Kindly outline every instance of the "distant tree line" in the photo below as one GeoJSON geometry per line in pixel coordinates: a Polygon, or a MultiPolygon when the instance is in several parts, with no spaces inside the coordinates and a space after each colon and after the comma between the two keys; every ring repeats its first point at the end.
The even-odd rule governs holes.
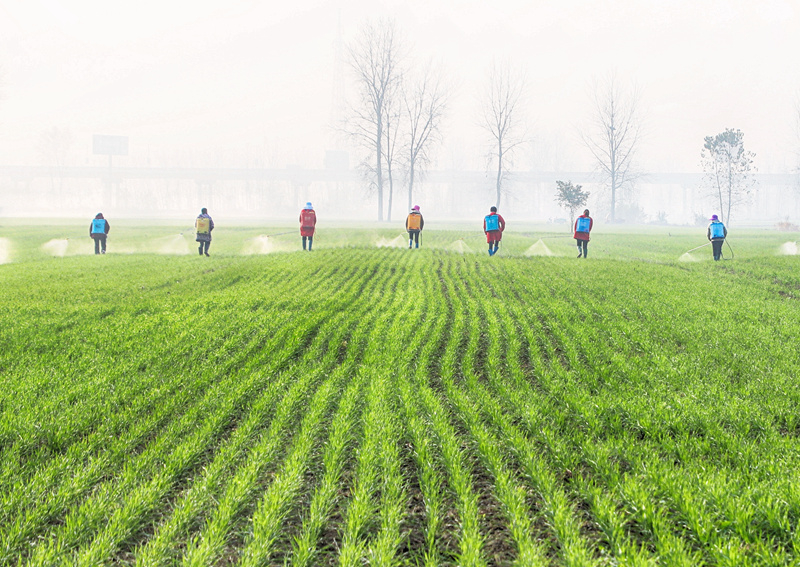
{"type": "MultiPolygon", "coordinates": [[[[450,91],[442,69],[431,64],[419,64],[408,50],[392,20],[365,24],[347,49],[348,63],[354,74],[357,96],[350,104],[343,129],[361,151],[360,168],[372,192],[377,195],[377,219],[391,221],[398,186],[405,189],[407,208],[412,207],[416,188],[424,176],[441,135],[442,120],[447,110],[450,91]]],[[[601,79],[595,79],[590,89],[592,105],[590,123],[581,129],[580,138],[593,158],[598,181],[605,191],[609,222],[616,222],[621,201],[626,204],[625,209],[635,210],[634,185],[643,174],[636,168],[636,155],[643,138],[643,123],[641,111],[641,92],[635,85],[625,88],[614,72],[601,79]]],[[[507,177],[514,163],[515,151],[529,141],[523,104],[528,90],[524,72],[514,70],[509,62],[491,65],[480,105],[479,124],[486,133],[490,148],[487,158],[487,169],[493,170],[494,204],[499,207],[506,191],[507,177]]],[[[747,202],[754,189],[752,174],[755,154],[744,149],[742,131],[727,129],[718,135],[705,137],[700,160],[705,174],[704,189],[727,222],[738,207],[747,202]]],[[[577,189],[569,182],[557,181],[556,200],[574,216],[575,206],[570,204],[570,191],[577,189]]],[[[798,103],[798,143],[800,147],[800,107],[798,103]]]]}

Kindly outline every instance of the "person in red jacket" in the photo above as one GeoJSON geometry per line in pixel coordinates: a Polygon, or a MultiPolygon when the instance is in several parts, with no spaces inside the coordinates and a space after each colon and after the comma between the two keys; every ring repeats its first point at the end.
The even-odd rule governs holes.
{"type": "Polygon", "coordinates": [[[492,206],[490,210],[490,214],[484,218],[483,228],[487,238],[487,242],[489,246],[489,255],[492,256],[498,251],[499,246],[505,226],[505,222],[502,216],[497,213],[497,207],[492,206]]]}
{"type": "Polygon", "coordinates": [[[311,251],[316,222],[317,221],[315,212],[311,203],[307,202],[300,214],[299,219],[301,227],[300,228],[300,232],[302,239],[303,250],[311,251]]]}
{"type": "Polygon", "coordinates": [[[593,220],[589,215],[590,213],[588,209],[585,209],[582,215],[576,219],[574,227],[574,238],[576,241],[578,249],[578,258],[587,258],[587,249],[590,238],[590,234],[593,224],[593,220]]]}

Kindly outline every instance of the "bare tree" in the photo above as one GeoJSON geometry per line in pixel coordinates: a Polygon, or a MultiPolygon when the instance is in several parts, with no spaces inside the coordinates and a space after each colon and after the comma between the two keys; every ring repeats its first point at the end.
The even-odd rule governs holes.
{"type": "Polygon", "coordinates": [[[368,155],[363,162],[364,169],[378,195],[378,220],[383,221],[384,201],[384,166],[386,134],[385,130],[389,104],[400,85],[401,71],[399,64],[401,56],[394,21],[383,21],[376,24],[366,24],[357,40],[347,48],[350,65],[355,74],[359,99],[351,108],[346,127],[347,133],[355,139],[368,155]]]}
{"type": "Polygon", "coordinates": [[[388,185],[388,191],[387,222],[391,222],[392,209],[393,205],[394,188],[395,158],[399,134],[402,125],[400,100],[399,93],[400,89],[394,89],[389,95],[385,108],[386,108],[384,122],[384,141],[382,145],[386,167],[386,174],[388,185]]]}
{"type": "Polygon", "coordinates": [[[720,214],[725,222],[730,223],[731,212],[739,205],[747,201],[755,181],[750,174],[755,169],[752,165],[755,154],[744,149],[743,140],[744,133],[739,130],[728,129],[715,136],[708,136],[704,138],[704,147],[701,153],[702,163],[706,176],[706,181],[711,190],[713,197],[719,201],[720,214]]]}
{"type": "Polygon", "coordinates": [[[610,210],[610,219],[614,221],[619,193],[624,188],[635,181],[636,177],[633,167],[634,156],[641,138],[642,123],[638,111],[640,95],[639,91],[635,86],[623,91],[615,74],[611,73],[602,81],[595,80],[592,89],[593,114],[589,128],[580,133],[584,143],[592,154],[603,182],[609,187],[611,195],[610,210]]]}
{"type": "Polygon", "coordinates": [[[490,159],[496,166],[496,205],[499,209],[503,188],[503,182],[512,161],[514,150],[525,141],[524,120],[521,100],[526,89],[525,76],[513,74],[509,64],[499,65],[495,63],[491,66],[488,89],[485,95],[481,126],[489,133],[493,143],[493,148],[490,159]]]}
{"type": "Polygon", "coordinates": [[[408,210],[412,207],[414,186],[417,176],[422,176],[431,158],[431,146],[439,137],[440,125],[448,102],[440,74],[434,72],[429,64],[412,86],[405,84],[403,100],[404,119],[407,123],[407,131],[403,149],[405,170],[408,193],[408,210]]]}

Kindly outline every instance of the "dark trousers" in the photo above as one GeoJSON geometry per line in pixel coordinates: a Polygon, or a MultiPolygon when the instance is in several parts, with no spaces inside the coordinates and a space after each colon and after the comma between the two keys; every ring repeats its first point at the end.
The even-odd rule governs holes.
{"type": "Polygon", "coordinates": [[[302,236],[302,242],[304,251],[305,250],[311,251],[313,242],[313,237],[311,236],[302,236]],[[307,247],[306,249],[306,245],[307,243],[307,247]]]}
{"type": "Polygon", "coordinates": [[[499,247],[500,240],[497,241],[489,242],[488,247],[490,254],[496,253],[499,247]]]}
{"type": "Polygon", "coordinates": [[[409,237],[409,247],[410,249],[412,245],[412,241],[416,243],[416,248],[419,248],[419,239],[420,231],[418,230],[410,230],[408,231],[409,237]]]}
{"type": "Polygon", "coordinates": [[[588,241],[584,240],[576,239],[577,246],[579,253],[579,257],[582,253],[583,257],[587,256],[588,241]]]}
{"type": "Polygon", "coordinates": [[[94,239],[95,254],[106,254],[106,245],[107,237],[104,235],[93,239],[94,239]]]}
{"type": "Polygon", "coordinates": [[[198,242],[199,246],[198,251],[199,251],[199,255],[204,255],[202,254],[208,255],[208,251],[210,246],[210,241],[200,241],[198,242]]]}
{"type": "Polygon", "coordinates": [[[722,250],[724,239],[718,240],[712,240],[712,245],[713,257],[715,261],[721,260],[722,254],[722,250]]]}

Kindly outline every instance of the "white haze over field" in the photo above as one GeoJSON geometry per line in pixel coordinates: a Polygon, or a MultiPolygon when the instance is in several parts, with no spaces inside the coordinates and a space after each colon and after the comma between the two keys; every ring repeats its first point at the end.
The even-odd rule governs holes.
{"type": "Polygon", "coordinates": [[[243,248],[242,254],[247,255],[261,255],[284,251],[296,251],[296,247],[286,242],[279,242],[273,237],[266,235],[261,235],[247,240],[243,248]]]}
{"type": "Polygon", "coordinates": [[[474,250],[462,239],[457,240],[448,247],[448,249],[462,254],[470,253],[474,253],[474,250]]]}
{"type": "Polygon", "coordinates": [[[52,239],[42,245],[41,247],[44,252],[52,256],[59,257],[64,257],[67,253],[70,244],[68,239],[52,239]]]}
{"type": "Polygon", "coordinates": [[[701,261],[701,260],[700,256],[692,253],[686,252],[679,257],[679,261],[684,262],[697,262],[701,261]]]}
{"type": "Polygon", "coordinates": [[[0,264],[4,264],[10,262],[12,258],[12,248],[11,241],[7,238],[0,237],[0,264]]]}
{"type": "MultiPolygon", "coordinates": [[[[593,160],[579,137],[591,117],[590,84],[614,71],[621,85],[638,84],[646,134],[636,155],[641,172],[699,173],[703,138],[730,128],[741,129],[760,173],[792,173],[797,170],[800,141],[795,123],[800,85],[800,2],[796,0],[592,0],[459,2],[455,0],[298,0],[294,2],[256,2],[249,0],[102,2],[95,0],[0,0],[0,166],[108,166],[108,157],[92,154],[93,134],[128,136],[130,155],[113,158],[116,167],[323,168],[326,150],[349,150],[349,167],[357,166],[360,159],[349,141],[337,134],[347,101],[357,95],[346,51],[366,23],[392,18],[407,49],[406,62],[418,68],[431,61],[444,71],[450,100],[430,170],[487,171],[488,136],[480,128],[481,98],[492,62],[506,62],[528,78],[523,107],[530,142],[517,154],[512,168],[518,171],[583,172],[593,169],[593,160]],[[56,128],[68,134],[69,143],[56,153],[44,146],[43,134],[56,128]]],[[[0,180],[0,202],[26,189],[10,177],[0,180]]],[[[406,200],[400,187],[395,217],[403,219],[406,200]]],[[[486,206],[493,202],[491,172],[486,173],[486,206]]],[[[79,205],[93,215],[97,208],[91,200],[79,205]]],[[[436,212],[443,218],[454,206],[446,203],[436,212]]],[[[376,201],[363,189],[354,199],[376,201]]],[[[318,196],[299,194],[295,200],[300,203],[318,196]]],[[[157,212],[162,205],[155,201],[144,210],[157,212]]],[[[764,204],[782,214],[781,202],[764,204]]],[[[551,196],[537,207],[554,207],[551,196]]],[[[58,180],[46,180],[57,193],[58,180]]]]}
{"type": "Polygon", "coordinates": [[[152,248],[156,253],[166,255],[186,255],[190,252],[187,240],[182,234],[172,235],[156,239],[152,243],[152,248]]]}
{"type": "Polygon", "coordinates": [[[407,235],[402,234],[392,239],[381,237],[375,241],[375,245],[379,248],[402,248],[408,246],[409,239],[407,235]]]}
{"type": "Polygon", "coordinates": [[[782,255],[798,255],[798,247],[797,242],[788,241],[780,246],[778,254],[782,255]]]}
{"type": "Polygon", "coordinates": [[[541,238],[537,242],[532,245],[525,251],[524,256],[556,256],[545,243],[541,238]]]}

